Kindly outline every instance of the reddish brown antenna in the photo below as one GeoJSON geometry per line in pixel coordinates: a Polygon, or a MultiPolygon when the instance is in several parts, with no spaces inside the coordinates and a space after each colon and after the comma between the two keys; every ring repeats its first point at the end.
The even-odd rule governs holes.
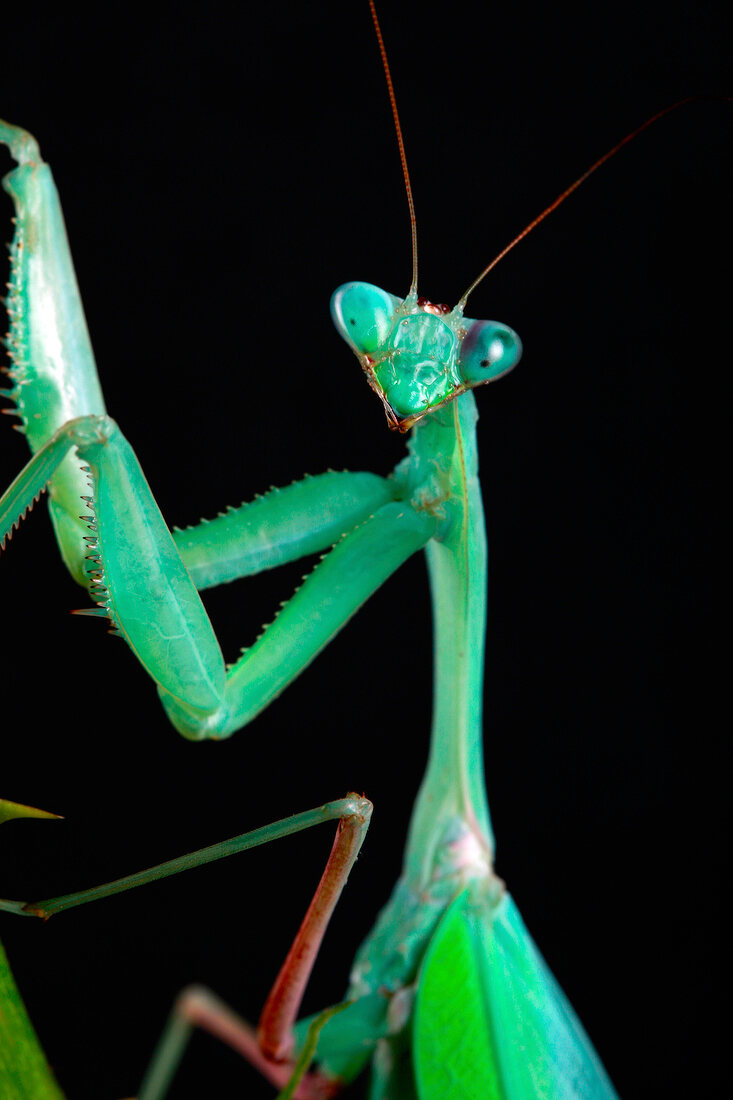
{"type": "Polygon", "coordinates": [[[374,0],[369,0],[371,14],[376,33],[388,90],[398,144],[410,215],[412,246],[412,279],[410,291],[410,296],[415,296],[417,291],[417,276],[418,272],[417,249],[417,235],[415,210],[401,127],[390,69],[385,46],[375,6],[374,0]]]}
{"type": "Polygon", "coordinates": [[[494,267],[522,240],[550,214],[555,210],[593,173],[633,139],[654,123],[669,113],[686,104],[697,100],[716,97],[694,95],[681,100],[657,112],[628,134],[611,149],[598,159],[515,237],[502,250],[487,266],[468,288],[459,301],[457,308],[463,311],[468,297],[494,267]]]}

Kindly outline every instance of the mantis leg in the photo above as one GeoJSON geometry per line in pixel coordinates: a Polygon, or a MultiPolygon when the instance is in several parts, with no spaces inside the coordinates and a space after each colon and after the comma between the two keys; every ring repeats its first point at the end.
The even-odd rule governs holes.
{"type": "Polygon", "coordinates": [[[393,481],[365,472],[330,472],[309,477],[280,489],[274,489],[250,502],[193,526],[172,531],[174,542],[197,589],[201,590],[248,576],[328,549],[345,534],[395,497],[393,481]]]}
{"type": "Polygon", "coordinates": [[[11,537],[22,519],[44,491],[53,475],[74,444],[73,435],[73,421],[67,426],[60,429],[41,449],[14,480],[6,491],[0,498],[0,549],[4,548],[7,540],[11,537]]]}
{"type": "Polygon", "coordinates": [[[75,578],[86,585],[105,613],[156,682],[169,717],[180,732],[193,739],[227,736],[248,722],[300,673],[377,587],[411,554],[426,544],[438,526],[435,517],[394,501],[392,484],[365,474],[330,474],[307,480],[209,523],[171,537],[131,448],[104,409],[56,190],[33,137],[19,129],[0,122],[0,140],[8,145],[19,165],[4,181],[16,207],[16,233],[11,250],[10,339],[12,398],[35,456],[0,505],[7,508],[5,527],[7,534],[48,481],[57,535],[66,562],[75,578]],[[197,590],[326,547],[348,532],[249,651],[228,671],[197,590]],[[93,496],[88,498],[73,448],[89,466],[93,496]],[[79,517],[77,501],[84,494],[91,514],[79,517]]]}
{"type": "MultiPolygon", "coordinates": [[[[280,1096],[306,1100],[323,1100],[338,1091],[341,1081],[308,1069],[315,1052],[320,1031],[334,1015],[353,1007],[347,1004],[328,1009],[311,1020],[297,1055],[294,1025],[310,973],[329,921],[360,848],[369,823],[371,803],[352,794],[344,803],[353,803],[340,819],[331,854],[311,903],[264,1006],[257,1032],[208,991],[197,987],[184,991],[177,1001],[140,1091],[139,1100],[160,1100],[172,1080],[194,1025],[206,1030],[234,1048],[277,1087],[284,1089],[280,1096]]],[[[377,1017],[379,1026],[372,1039],[375,1043],[382,1032],[386,1013],[386,998],[379,998],[377,1017]]],[[[368,1056],[367,1031],[361,1028],[362,1061],[368,1056]]]]}
{"type": "Polygon", "coordinates": [[[73,448],[91,463],[87,469],[96,498],[84,497],[91,511],[85,518],[88,530],[85,579],[91,595],[101,604],[99,614],[108,614],[117,630],[123,634],[150,674],[170,691],[181,695],[189,705],[204,712],[215,710],[223,695],[225,675],[224,662],[210,622],[131,449],[114,422],[106,416],[84,416],[66,423],[39,449],[0,501],[0,541],[13,527],[73,448]],[[108,552],[103,556],[103,540],[108,552]]]}
{"type": "Polygon", "coordinates": [[[255,1029],[206,987],[193,986],[184,990],[178,997],[140,1089],[137,1100],[161,1100],[165,1095],[179,1066],[194,1028],[199,1028],[219,1039],[241,1055],[280,1091],[276,1100],[325,1100],[339,1092],[342,1084],[310,1068],[320,1031],[330,1017],[346,1009],[347,1005],[334,1006],[315,1017],[310,1026],[307,1040],[296,1062],[280,1063],[271,1061],[261,1050],[255,1029]]]}
{"type": "MultiPolygon", "coordinates": [[[[7,345],[10,357],[13,388],[0,393],[15,404],[13,410],[34,454],[61,428],[70,421],[86,415],[106,414],[57,192],[49,166],[42,159],[36,140],[27,132],[0,120],[0,143],[5,143],[18,165],[2,181],[15,206],[15,231],[11,249],[11,269],[7,306],[10,323],[7,345]]],[[[391,497],[391,485],[373,474],[328,473],[293,485],[204,523],[173,535],[197,587],[207,587],[325,549],[391,497]]],[[[62,555],[75,580],[85,585],[84,517],[79,517],[79,497],[86,492],[86,479],[73,454],[67,454],[63,463],[57,464],[49,491],[49,505],[62,555]]]]}
{"type": "Polygon", "coordinates": [[[207,736],[228,736],[253,719],[311,662],[374,591],[412,554],[426,545],[436,532],[439,520],[427,511],[418,512],[407,503],[393,502],[383,506],[339,542],[321,561],[258,639],[227,672],[224,702],[220,711],[211,721],[196,721],[196,714],[187,714],[163,691],[159,692],[170,719],[180,732],[195,739],[207,736]]]}
{"type": "MultiPolygon", "coordinates": [[[[338,820],[337,831],[328,861],[307,911],[263,1009],[257,1033],[208,994],[189,990],[180,996],[140,1094],[148,1100],[163,1094],[179,1062],[192,1025],[202,1026],[234,1046],[279,1087],[286,1085],[296,1066],[294,1024],[315,959],[330,920],[365,837],[373,806],[364,796],[349,794],[344,798],[137,873],[94,888],[33,903],[1,902],[0,907],[46,919],[59,912],[113,895],[304,830],[321,823],[338,820]]],[[[296,1096],[326,1096],[325,1082],[311,1075],[310,1082],[292,1093],[296,1096]]]]}
{"type": "MultiPolygon", "coordinates": [[[[410,554],[423,547],[436,531],[438,520],[430,513],[393,500],[390,483],[364,475],[352,475],[358,481],[308,480],[282,492],[290,503],[296,501],[304,518],[311,507],[322,513],[323,500],[346,500],[313,537],[303,535],[281,518],[281,530],[291,532],[290,548],[276,547],[276,555],[294,554],[292,547],[311,547],[349,518],[370,516],[337,543],[256,642],[231,669],[225,670],[222,654],[202,602],[154,499],[130,445],[110,417],[92,416],[78,418],[63,427],[39,450],[0,501],[0,541],[15,526],[72,446],[87,465],[91,484],[88,521],[87,585],[100,606],[95,613],[109,616],[117,632],[124,636],[150,675],[157,681],[162,702],[178,731],[193,739],[227,736],[250,721],[300,673],[370,595],[410,554]]],[[[218,569],[211,546],[200,557],[203,569],[218,569]]],[[[232,514],[231,525],[242,524],[242,511],[232,514]]],[[[223,558],[238,556],[228,551],[225,538],[223,558]]]]}
{"type": "MultiPolygon", "coordinates": [[[[2,395],[11,400],[32,452],[38,451],[65,423],[85,415],[104,415],[105,408],[67,238],[60,201],[49,166],[43,162],[36,140],[24,130],[0,121],[0,142],[7,145],[18,166],[4,177],[3,184],[15,206],[15,231],[10,251],[11,265],[6,304],[10,328],[6,342],[11,363],[9,375],[14,387],[2,395]]],[[[84,584],[84,528],[79,516],[79,496],[86,492],[85,477],[70,453],[56,471],[49,492],[49,509],[62,557],[75,580],[84,584]]]]}
{"type": "MultiPolygon", "coordinates": [[[[296,1054],[294,1024],[313,964],[329,921],[368,828],[371,804],[361,797],[349,796],[353,806],[340,820],[330,857],[310,905],[266,1002],[256,1031],[205,988],[191,987],[179,996],[142,1085],[138,1100],[159,1100],[164,1095],[181,1060],[193,1027],[202,1028],[225,1042],[240,1053],[287,1097],[303,1100],[323,1100],[339,1091],[341,1081],[309,1068],[316,1051],[319,1033],[332,1017],[352,1007],[346,1003],[327,1009],[308,1022],[305,1038],[296,1054]]],[[[362,1030],[361,1045],[365,1045],[365,1035],[362,1030]]]]}

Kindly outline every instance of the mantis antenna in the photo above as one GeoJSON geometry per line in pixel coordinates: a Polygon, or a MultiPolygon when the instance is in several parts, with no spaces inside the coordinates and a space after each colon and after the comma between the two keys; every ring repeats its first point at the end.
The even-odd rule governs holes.
{"type": "Polygon", "coordinates": [[[693,95],[678,101],[657,112],[623,138],[617,144],[598,159],[537,216],[494,257],[464,293],[459,301],[457,308],[463,311],[469,296],[496,265],[522,240],[550,214],[555,210],[599,168],[631,141],[658,120],[680,107],[694,101],[711,98],[729,99],[731,97],[712,97],[700,95],[693,95]]]}
{"type": "Polygon", "coordinates": [[[371,14],[377,38],[388,90],[398,144],[409,209],[411,228],[412,254],[412,279],[409,297],[416,297],[417,291],[418,261],[417,256],[417,234],[415,208],[405,151],[403,137],[392,79],[386,50],[375,6],[374,0],[369,0],[371,14]]]}
{"type": "MultiPolygon", "coordinates": [[[[692,95],[684,98],[658,111],[629,133],[598,159],[564,190],[496,255],[462,295],[456,307],[458,313],[463,313],[469,296],[490,272],[511,250],[554,211],[598,169],[635,138],[657,121],[682,106],[703,99],[712,98],[730,101],[731,97],[692,95]]],[[[374,0],[368,0],[377,38],[388,90],[398,144],[410,216],[412,249],[412,279],[409,296],[416,297],[418,268],[416,214],[403,137],[389,63],[374,0]]]]}

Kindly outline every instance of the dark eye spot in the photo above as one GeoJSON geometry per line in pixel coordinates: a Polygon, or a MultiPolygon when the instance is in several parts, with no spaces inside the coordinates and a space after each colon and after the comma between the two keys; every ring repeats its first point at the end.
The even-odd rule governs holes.
{"type": "Polygon", "coordinates": [[[481,367],[487,367],[491,365],[491,361],[488,359],[484,359],[480,362],[481,367]]]}
{"type": "Polygon", "coordinates": [[[353,318],[350,318],[349,322],[351,326],[355,326],[356,324],[356,319],[352,317],[353,318]]]}

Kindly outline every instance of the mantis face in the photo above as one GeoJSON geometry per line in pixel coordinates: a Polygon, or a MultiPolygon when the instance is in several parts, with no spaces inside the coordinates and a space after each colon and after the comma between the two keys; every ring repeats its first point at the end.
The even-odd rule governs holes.
{"type": "Polygon", "coordinates": [[[498,322],[471,320],[463,317],[462,309],[433,304],[413,294],[402,300],[369,283],[351,282],[338,287],[331,299],[331,313],[337,329],[358,357],[372,387],[382,400],[390,427],[404,433],[428,413],[469,389],[494,380],[511,370],[521,358],[521,341],[512,328],[498,322]]]}

